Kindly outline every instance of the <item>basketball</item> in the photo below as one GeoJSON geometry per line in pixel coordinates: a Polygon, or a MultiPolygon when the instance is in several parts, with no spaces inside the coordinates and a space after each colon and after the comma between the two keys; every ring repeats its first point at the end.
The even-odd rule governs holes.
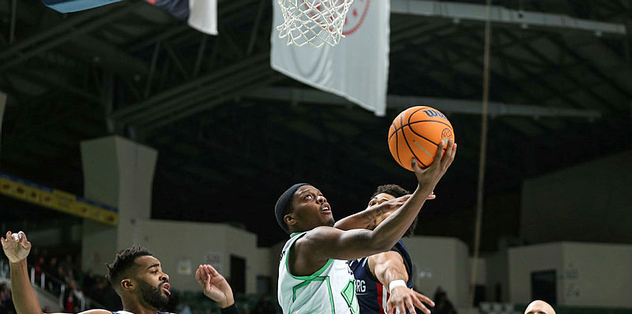
{"type": "Polygon", "coordinates": [[[416,106],[407,109],[400,113],[393,121],[388,133],[388,139],[389,149],[393,157],[401,166],[410,171],[413,171],[411,163],[413,157],[419,161],[418,165],[424,170],[433,163],[435,155],[442,142],[450,139],[454,139],[454,132],[451,124],[442,112],[436,109],[426,106],[416,106]]]}

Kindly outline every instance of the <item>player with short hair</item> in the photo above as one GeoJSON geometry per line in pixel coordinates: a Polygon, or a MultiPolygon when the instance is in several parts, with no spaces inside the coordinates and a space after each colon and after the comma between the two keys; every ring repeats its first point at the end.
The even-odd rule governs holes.
{"type": "MultiPolygon", "coordinates": [[[[113,263],[108,265],[109,279],[114,289],[121,298],[123,306],[123,310],[116,312],[100,309],[88,310],[79,314],[160,314],[169,301],[170,292],[169,277],[163,270],[160,261],[144,248],[132,247],[123,250],[117,254],[113,263]]],[[[29,280],[26,259],[31,249],[31,245],[24,232],[13,233],[9,230],[0,240],[5,254],[9,260],[13,300],[17,314],[44,314],[29,280]]],[[[222,314],[236,314],[232,291],[226,280],[209,265],[200,265],[196,273],[196,278],[204,290],[204,294],[211,299],[219,303],[222,314]]]]}
{"type": "MultiPolygon", "coordinates": [[[[285,313],[358,313],[359,309],[354,285],[355,281],[352,273],[347,264],[350,260],[390,250],[404,234],[418,213],[427,198],[453,161],[456,153],[456,144],[451,140],[447,143],[443,142],[431,166],[422,170],[413,158],[412,165],[419,184],[414,192],[408,199],[399,199],[403,204],[373,230],[357,229],[344,231],[333,227],[334,223],[330,204],[321,192],[315,187],[306,183],[295,184],[280,196],[275,206],[275,215],[280,226],[291,235],[282,250],[279,268],[278,291],[279,303],[285,313]],[[442,148],[447,148],[444,154],[442,148]]],[[[422,308],[421,300],[416,298],[405,306],[413,314],[415,307],[422,308]]]]}
{"type": "MultiPolygon", "coordinates": [[[[350,261],[349,265],[356,280],[356,290],[361,314],[370,314],[393,313],[393,309],[400,309],[400,313],[405,313],[406,304],[411,303],[416,298],[431,306],[435,306],[431,299],[413,290],[413,263],[403,242],[400,239],[390,251],[380,253],[350,261]]],[[[396,184],[379,185],[368,203],[369,208],[410,194],[407,190],[396,184]]],[[[366,228],[373,229],[393,212],[387,210],[366,228]]],[[[404,235],[408,237],[413,235],[419,217],[415,217],[404,235]]],[[[350,216],[337,222],[334,227],[348,229],[349,220],[354,218],[350,216]]],[[[422,311],[429,311],[426,307],[422,305],[422,311]]]]}

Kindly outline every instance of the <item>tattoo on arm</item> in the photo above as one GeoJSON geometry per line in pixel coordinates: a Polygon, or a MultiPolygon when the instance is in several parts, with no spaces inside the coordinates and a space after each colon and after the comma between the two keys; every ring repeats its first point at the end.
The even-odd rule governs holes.
{"type": "Polygon", "coordinates": [[[373,211],[372,211],[370,215],[367,215],[366,219],[366,223],[369,228],[373,228],[377,226],[378,217],[379,217],[386,212],[385,211],[383,208],[377,208],[373,211]]]}

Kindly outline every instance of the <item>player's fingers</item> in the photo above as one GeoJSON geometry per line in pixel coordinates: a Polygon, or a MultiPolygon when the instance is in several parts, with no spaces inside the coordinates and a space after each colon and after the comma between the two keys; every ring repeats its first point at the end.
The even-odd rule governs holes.
{"type": "Polygon", "coordinates": [[[28,241],[26,235],[23,231],[19,231],[18,234],[18,236],[21,242],[23,242],[23,243],[28,241]]]}
{"type": "Polygon", "coordinates": [[[8,240],[12,238],[12,236],[11,238],[12,233],[11,231],[7,231],[6,235],[6,239],[8,240]]]}
{"type": "Polygon", "coordinates": [[[196,272],[195,276],[197,281],[201,284],[203,283],[201,272],[201,270],[199,267],[198,270],[196,272]]]}
{"type": "Polygon", "coordinates": [[[412,298],[407,298],[405,304],[406,308],[410,314],[416,314],[415,307],[413,303],[412,298]]]}
{"type": "Polygon", "coordinates": [[[208,267],[209,266],[205,264],[202,269],[204,274],[207,278],[211,278],[213,277],[208,267]]]}
{"type": "Polygon", "coordinates": [[[396,313],[397,309],[398,308],[400,304],[399,303],[401,302],[396,301],[393,299],[389,298],[389,299],[387,302],[387,313],[392,313],[390,314],[396,313]]]}
{"type": "Polygon", "coordinates": [[[446,154],[443,153],[443,150],[446,148],[447,144],[448,140],[447,142],[445,139],[441,141],[441,142],[434,157],[434,161],[433,164],[439,164],[442,159],[446,154]]]}
{"type": "Polygon", "coordinates": [[[416,304],[415,307],[420,310],[424,313],[427,314],[431,314],[431,311],[422,303],[418,304],[416,304]]]}
{"type": "Polygon", "coordinates": [[[428,297],[415,291],[416,295],[416,299],[420,302],[422,302],[428,304],[433,307],[435,306],[435,303],[428,297]]]}
{"type": "MultiPolygon", "coordinates": [[[[397,313],[398,307],[399,307],[397,303],[393,302],[388,302],[387,305],[387,313],[389,313],[393,314],[397,313]]],[[[401,314],[401,309],[400,312],[401,314]]]]}
{"type": "Polygon", "coordinates": [[[443,161],[444,167],[445,165],[445,169],[450,166],[454,159],[455,158],[457,146],[453,139],[450,139],[450,140],[448,144],[448,148],[445,155],[446,155],[443,161]]]}
{"type": "Polygon", "coordinates": [[[436,199],[436,196],[433,191],[429,196],[428,194],[427,200],[432,200],[436,199]]]}
{"type": "Polygon", "coordinates": [[[411,165],[414,171],[414,172],[418,173],[422,171],[422,170],[419,165],[417,160],[414,158],[412,158],[411,161],[411,165]]]}
{"type": "Polygon", "coordinates": [[[19,231],[18,235],[21,246],[25,249],[30,249],[31,245],[31,244],[28,240],[26,235],[23,231],[19,231]]]}
{"type": "Polygon", "coordinates": [[[421,298],[415,297],[417,298],[413,298],[413,302],[415,307],[418,309],[420,309],[423,313],[430,314],[431,312],[420,299],[421,298]]]}
{"type": "Polygon", "coordinates": [[[219,274],[216,270],[212,265],[208,265],[208,268],[211,275],[212,273],[212,276],[218,276],[219,274]]]}

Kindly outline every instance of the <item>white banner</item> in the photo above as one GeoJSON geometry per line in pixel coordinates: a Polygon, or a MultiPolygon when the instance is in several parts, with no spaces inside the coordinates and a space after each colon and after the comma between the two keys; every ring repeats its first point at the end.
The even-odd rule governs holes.
{"type": "Polygon", "coordinates": [[[271,38],[271,67],[276,70],[294,79],[317,88],[343,97],[380,116],[385,116],[389,60],[390,10],[390,1],[380,0],[355,0],[349,10],[343,31],[344,37],[340,39],[340,43],[333,47],[325,44],[318,49],[308,44],[300,47],[293,45],[287,45],[287,39],[280,39],[276,26],[282,24],[283,20],[282,13],[277,0],[273,0],[274,14],[271,38]]]}
{"type": "Polygon", "coordinates": [[[192,27],[202,32],[212,35],[218,35],[217,24],[217,0],[189,0],[189,13],[188,24],[192,27]]]}

